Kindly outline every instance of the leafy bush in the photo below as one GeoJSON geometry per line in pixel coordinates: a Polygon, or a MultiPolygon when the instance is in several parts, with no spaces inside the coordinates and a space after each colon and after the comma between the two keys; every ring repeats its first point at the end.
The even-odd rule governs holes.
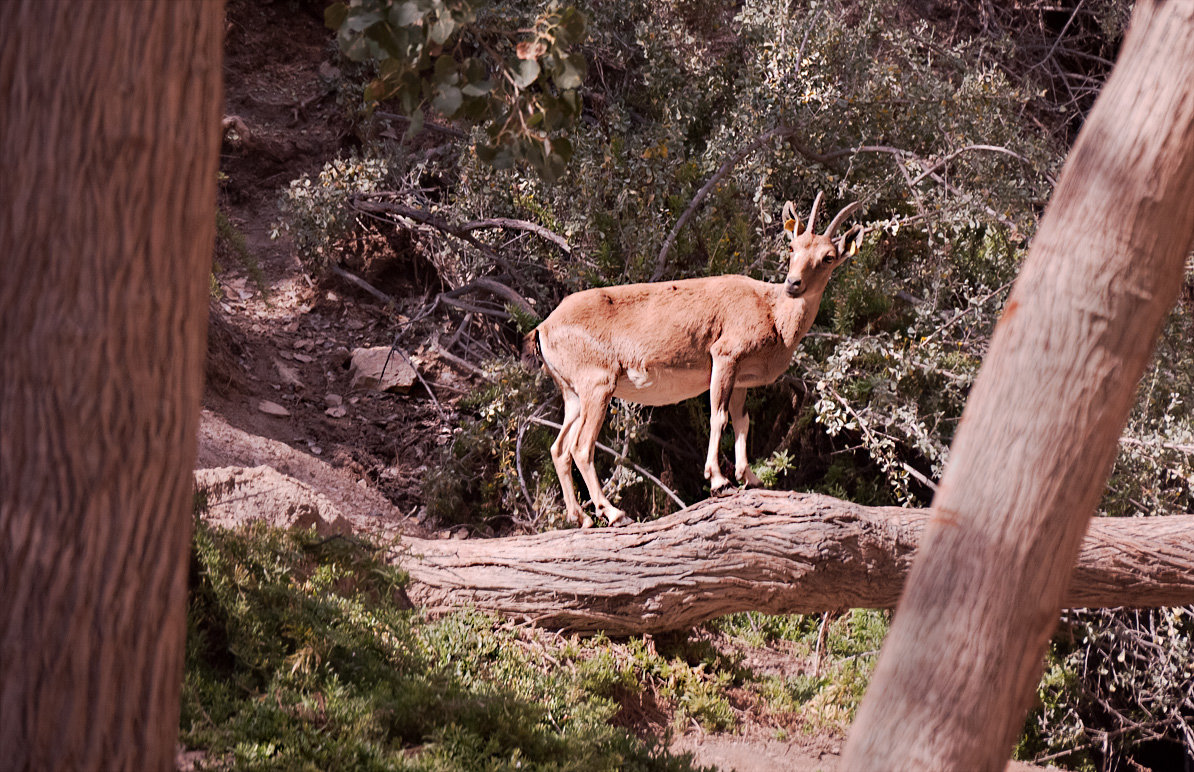
{"type": "Polygon", "coordinates": [[[1017,754],[1022,759],[1056,758],[1072,768],[1115,769],[1133,756],[1140,745],[1160,740],[1169,744],[1169,759],[1188,758],[1194,745],[1194,709],[1188,687],[1194,665],[1192,608],[1170,608],[1143,610],[1081,610],[1065,613],[1062,631],[1051,646],[1047,670],[1038,689],[1039,706],[1030,714],[1017,754]]]}
{"type": "Polygon", "coordinates": [[[348,206],[353,196],[384,189],[386,181],[391,179],[389,163],[377,157],[359,157],[354,155],[327,163],[314,180],[305,175],[289,183],[279,203],[283,218],[275,227],[272,236],[276,239],[283,231],[292,239],[297,253],[309,270],[320,275],[343,247],[343,241],[362,227],[358,215],[348,206]]]}
{"type": "Polygon", "coordinates": [[[475,145],[477,155],[498,168],[510,168],[516,161],[527,163],[548,181],[563,174],[572,149],[565,132],[581,113],[580,89],[586,72],[586,59],[575,49],[585,38],[586,17],[574,8],[551,3],[534,13],[517,3],[490,7],[465,0],[358,0],[330,4],[325,14],[326,24],[336,32],[341,51],[351,60],[377,62],[378,74],[363,94],[369,105],[391,99],[411,118],[407,136],[418,134],[430,109],[449,119],[465,119],[486,125],[487,140],[475,145]],[[506,31],[521,28],[529,34],[514,47],[506,31]]]}
{"type": "MultiPolygon", "coordinates": [[[[1060,150],[1021,120],[1027,90],[1004,75],[990,49],[974,42],[927,43],[930,30],[889,24],[898,4],[876,0],[861,4],[817,3],[799,9],[765,0],[734,6],[696,0],[665,9],[611,0],[579,6],[590,18],[591,119],[573,138],[573,171],[566,185],[553,185],[514,170],[500,171],[466,155],[455,170],[452,208],[550,221],[574,246],[571,260],[532,246],[520,259],[551,272],[554,281],[526,285],[546,307],[564,291],[649,278],[732,272],[767,278],[777,275],[784,245],[777,215],[785,198],[807,203],[820,188],[829,192],[829,206],[858,198],[866,203],[872,229],[859,256],[838,271],[823,302],[816,342],[806,341],[792,371],[813,397],[787,420],[806,428],[754,443],[753,457],[792,458],[770,477],[782,485],[788,473],[809,464],[796,452],[813,448],[862,456],[837,467],[845,490],[868,488],[877,469],[893,500],[924,504],[943,465],[949,441],[1037,211],[1060,160],[1060,150]],[[734,153],[773,129],[777,136],[732,164],[677,237],[666,261],[658,262],[664,241],[697,192],[734,153]],[[819,428],[831,442],[809,439],[819,428]]],[[[697,468],[678,470],[677,489],[700,490],[697,468]]],[[[707,430],[698,422],[674,438],[685,445],[707,430]]]]}

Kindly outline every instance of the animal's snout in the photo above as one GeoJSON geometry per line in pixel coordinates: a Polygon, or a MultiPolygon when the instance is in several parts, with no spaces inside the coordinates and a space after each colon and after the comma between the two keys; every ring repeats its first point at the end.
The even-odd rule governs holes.
{"type": "Polygon", "coordinates": [[[785,282],[785,291],[788,296],[794,298],[799,296],[804,291],[804,281],[799,277],[788,276],[785,282]]]}

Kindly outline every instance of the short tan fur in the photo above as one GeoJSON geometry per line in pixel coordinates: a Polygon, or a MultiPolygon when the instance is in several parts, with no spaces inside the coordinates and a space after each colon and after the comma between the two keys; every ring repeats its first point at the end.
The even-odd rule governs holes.
{"type": "Polygon", "coordinates": [[[611,397],[647,405],[673,404],[709,391],[712,411],[709,444],[704,473],[714,492],[730,484],[719,469],[718,446],[727,421],[732,421],[735,435],[735,475],[740,483],[759,485],[746,460],[746,439],[749,421],[744,409],[747,388],[773,383],[788,367],[795,349],[812,324],[832,271],[856,251],[860,230],[856,227],[834,242],[836,229],[859,205],[856,201],[842,209],[821,236],[813,231],[821,196],[817,195],[806,226],[802,228],[790,201],[783,208],[785,227],[790,235],[790,258],[785,283],[769,283],[734,275],[595,288],[568,295],[529,337],[536,337],[546,368],[562,392],[565,407],[562,428],[550,451],[562,486],[568,518],[586,528],[594,524],[578,503],[571,473],[575,462],[598,515],[604,515],[611,525],[626,521],[626,514],[605,498],[593,464],[594,449],[611,397]]]}

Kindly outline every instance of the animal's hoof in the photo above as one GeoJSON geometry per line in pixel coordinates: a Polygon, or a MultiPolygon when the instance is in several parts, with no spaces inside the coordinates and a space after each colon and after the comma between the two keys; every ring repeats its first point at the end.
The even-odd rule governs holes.
{"type": "Polygon", "coordinates": [[[725,481],[719,485],[711,486],[711,497],[722,497],[727,496],[735,492],[737,489],[727,481],[725,481]]]}
{"type": "Polygon", "coordinates": [[[624,527],[632,522],[625,512],[620,512],[620,511],[608,518],[608,523],[609,527],[624,527]]]}
{"type": "Polygon", "coordinates": [[[580,529],[590,529],[594,527],[594,522],[592,518],[586,515],[580,525],[580,529]]]}
{"type": "Polygon", "coordinates": [[[762,481],[755,475],[753,473],[748,471],[745,476],[745,478],[741,477],[738,478],[740,487],[745,488],[760,488],[765,487],[762,481]]]}

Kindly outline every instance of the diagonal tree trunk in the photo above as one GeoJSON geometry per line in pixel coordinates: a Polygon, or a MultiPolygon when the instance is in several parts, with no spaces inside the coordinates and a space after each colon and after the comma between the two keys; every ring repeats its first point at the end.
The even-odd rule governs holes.
{"type": "Polygon", "coordinates": [[[1030,702],[1083,535],[1109,473],[1137,383],[1179,285],[1194,234],[1194,0],[1140,0],[1116,66],[1071,153],[969,399],[933,509],[933,516],[870,688],[849,738],[844,767],[859,770],[1002,770],[1030,702]]]}
{"type": "MultiPolygon", "coordinates": [[[[853,607],[894,608],[930,512],[890,507],[865,507],[825,496],[749,490],[731,497],[707,500],[661,520],[615,529],[558,531],[530,536],[464,541],[407,539],[393,557],[411,576],[410,597],[432,613],[469,605],[529,620],[547,628],[621,635],[684,629],[724,614],[752,610],[774,613],[812,613],[853,607]]],[[[1074,607],[1194,605],[1194,515],[1149,518],[1104,518],[1096,521],[1086,539],[1066,603],[1074,607]]]]}
{"type": "Polygon", "coordinates": [[[191,490],[205,338],[207,278],[213,241],[221,92],[222,3],[181,0],[152,3],[21,0],[4,4],[0,35],[0,257],[0,689],[0,767],[7,769],[163,770],[173,768],[183,656],[191,490]]]}

